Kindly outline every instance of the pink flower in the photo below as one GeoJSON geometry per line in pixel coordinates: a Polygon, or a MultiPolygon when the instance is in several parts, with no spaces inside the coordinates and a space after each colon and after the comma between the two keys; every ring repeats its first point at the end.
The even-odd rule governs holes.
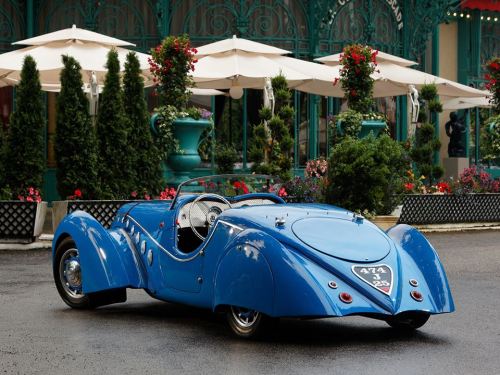
{"type": "Polygon", "coordinates": [[[131,195],[132,198],[136,198],[138,194],[137,193],[136,191],[132,191],[130,195],[131,195]]]}
{"type": "Polygon", "coordinates": [[[288,195],[284,187],[281,187],[278,193],[278,196],[281,197],[286,197],[288,195]]]}
{"type": "Polygon", "coordinates": [[[33,202],[33,198],[31,196],[27,196],[29,197],[26,197],[26,201],[31,202],[33,202]]]}

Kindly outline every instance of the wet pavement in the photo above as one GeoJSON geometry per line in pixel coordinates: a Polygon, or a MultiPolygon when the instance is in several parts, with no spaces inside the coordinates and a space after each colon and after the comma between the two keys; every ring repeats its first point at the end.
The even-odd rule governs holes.
{"type": "Polygon", "coordinates": [[[422,329],[410,336],[396,333],[383,322],[360,317],[301,321],[297,320],[283,320],[276,333],[264,341],[243,341],[232,336],[225,324],[224,317],[207,311],[153,300],[144,291],[129,291],[127,303],[105,307],[92,311],[78,311],[68,308],[58,296],[51,274],[50,255],[48,251],[0,252],[0,374],[202,374],[273,374],[448,374],[500,374],[500,231],[427,234],[438,251],[447,271],[457,309],[455,313],[432,317],[422,329]]]}

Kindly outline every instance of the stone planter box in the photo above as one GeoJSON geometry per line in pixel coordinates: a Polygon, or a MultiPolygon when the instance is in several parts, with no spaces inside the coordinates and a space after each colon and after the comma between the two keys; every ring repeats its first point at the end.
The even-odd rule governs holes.
{"type": "Polygon", "coordinates": [[[114,219],[117,210],[123,205],[133,201],[123,200],[78,200],[74,201],[54,201],[52,209],[52,224],[54,233],[62,219],[67,215],[77,210],[81,210],[86,212],[95,217],[105,228],[109,228],[114,219]]]}
{"type": "Polygon", "coordinates": [[[376,225],[381,229],[385,231],[390,228],[397,224],[399,219],[397,216],[387,215],[378,215],[368,221],[370,221],[376,225]]]}
{"type": "Polygon", "coordinates": [[[456,195],[412,195],[404,195],[402,211],[398,223],[414,225],[419,224],[438,224],[461,223],[477,223],[500,222],[500,194],[478,194],[456,195]]]}
{"type": "Polygon", "coordinates": [[[47,207],[47,202],[43,202],[9,201],[0,201],[0,242],[23,243],[30,243],[35,241],[42,233],[47,207]]]}

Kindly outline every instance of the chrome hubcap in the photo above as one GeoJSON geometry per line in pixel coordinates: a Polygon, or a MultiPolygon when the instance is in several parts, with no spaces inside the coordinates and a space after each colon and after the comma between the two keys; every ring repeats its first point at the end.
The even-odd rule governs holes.
{"type": "Polygon", "coordinates": [[[235,320],[238,324],[239,325],[244,328],[248,328],[252,326],[257,320],[260,314],[260,313],[253,310],[237,307],[231,307],[231,312],[235,320]]]}
{"type": "Polygon", "coordinates": [[[59,271],[61,283],[64,289],[69,296],[73,298],[82,298],[84,295],[82,291],[82,284],[80,262],[78,250],[74,248],[66,250],[61,259],[59,267],[59,271]]]}

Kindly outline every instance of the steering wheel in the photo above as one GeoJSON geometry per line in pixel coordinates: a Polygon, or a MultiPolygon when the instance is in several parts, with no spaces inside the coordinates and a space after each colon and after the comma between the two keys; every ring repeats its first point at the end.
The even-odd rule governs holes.
{"type": "Polygon", "coordinates": [[[198,224],[203,224],[208,227],[212,226],[217,218],[224,210],[228,208],[232,208],[231,203],[227,199],[220,195],[211,193],[206,193],[208,194],[203,194],[196,198],[192,203],[189,209],[188,214],[189,223],[192,230],[197,237],[202,240],[205,240],[206,237],[202,236],[197,230],[193,219],[198,219],[198,224]],[[208,203],[210,202],[202,202],[209,198],[218,200],[228,207],[223,209],[217,205],[209,206],[208,203]],[[193,215],[193,210],[197,211],[197,215],[193,215]],[[205,218],[204,223],[200,217],[200,216],[205,218]]]}

